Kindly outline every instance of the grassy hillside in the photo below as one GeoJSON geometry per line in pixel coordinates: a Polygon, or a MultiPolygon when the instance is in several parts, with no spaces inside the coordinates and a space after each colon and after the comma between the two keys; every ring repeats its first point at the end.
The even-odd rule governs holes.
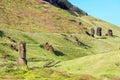
{"type": "Polygon", "coordinates": [[[86,74],[91,74],[97,77],[107,77],[111,78],[116,77],[114,78],[119,77],[120,79],[120,73],[119,75],[120,69],[120,54],[119,56],[120,51],[113,51],[115,52],[103,53],[105,54],[100,54],[89,56],[87,56],[85,57],[72,60],[63,62],[59,64],[58,65],[58,70],[61,70],[66,71],[70,73],[83,74],[83,73],[86,74]]]}
{"type": "MultiPolygon", "coordinates": [[[[1,5],[0,10],[1,15],[0,16],[1,17],[0,24],[1,27],[15,28],[16,29],[34,32],[42,31],[43,32],[64,32],[69,33],[74,32],[78,33],[82,31],[81,30],[82,28],[77,24],[82,21],[81,20],[76,18],[76,17],[71,15],[68,11],[65,11],[59,8],[57,8],[51,5],[46,3],[47,4],[43,4],[40,2],[38,2],[34,0],[20,1],[22,0],[11,0],[13,1],[5,0],[1,0],[0,5],[1,5]],[[73,20],[76,22],[71,22],[71,20],[73,20]],[[69,24],[70,23],[72,24],[69,24]]],[[[85,24],[85,22],[82,23],[85,24]]]]}
{"type": "Polygon", "coordinates": [[[101,20],[93,18],[89,16],[77,17],[70,14],[69,12],[59,8],[53,6],[47,3],[45,4],[41,3],[43,2],[38,2],[34,0],[23,1],[19,0],[1,0],[0,5],[0,14],[1,12],[0,18],[1,16],[0,22],[0,26],[3,27],[13,28],[25,31],[34,32],[53,32],[74,33],[78,33],[82,32],[88,28],[99,26],[105,26],[109,28],[110,27],[114,27],[116,26],[109,24],[101,25],[99,24],[105,23],[101,21],[101,20]],[[82,24],[82,26],[78,24],[81,22],[82,24]]]}
{"type": "Polygon", "coordinates": [[[120,70],[119,66],[120,58],[119,60],[120,36],[120,31],[119,33],[120,28],[116,26],[111,24],[95,18],[91,16],[85,16],[77,17],[71,14],[67,11],[56,7],[48,3],[42,3],[41,0],[40,1],[32,0],[1,0],[0,3],[0,38],[0,69],[1,67],[0,74],[0,79],[6,79],[10,80],[17,79],[37,80],[35,79],[48,80],[78,80],[82,79],[89,80],[96,80],[95,76],[96,77],[106,77],[113,78],[120,77],[119,74],[119,70],[120,70]],[[22,40],[25,40],[27,44],[27,52],[28,68],[24,67],[19,67],[14,64],[18,58],[18,52],[14,50],[11,49],[10,46],[13,45],[18,49],[18,42],[22,40]],[[98,26],[103,28],[103,36],[99,37],[96,34],[94,38],[85,34],[85,30],[86,31],[90,32],[90,29],[93,27],[95,30],[98,26]],[[46,43],[47,42],[52,45],[55,50],[55,54],[52,53],[44,49],[42,45],[46,43]],[[113,37],[104,36],[108,29],[112,29],[113,31],[113,37]],[[79,44],[70,36],[73,35],[77,37],[79,41],[79,44]],[[16,41],[14,42],[10,41],[7,37],[9,37],[16,41]],[[93,68],[92,72],[91,68],[93,68]],[[55,68],[53,67],[58,66],[55,68]],[[50,68],[52,67],[53,69],[50,68]],[[67,71],[65,72],[62,71],[67,71]]]}
{"type": "MultiPolygon", "coordinates": [[[[1,62],[2,62],[1,68],[3,71],[0,72],[3,72],[4,74],[1,74],[1,75],[7,75],[6,73],[6,69],[9,71],[10,70],[10,74],[8,74],[9,77],[10,77],[10,75],[14,75],[14,71],[15,71],[15,73],[19,73],[18,70],[15,69],[12,73],[11,70],[13,70],[14,68],[12,68],[6,67],[4,72],[4,66],[13,65],[13,63],[15,63],[15,60],[17,60],[18,57],[18,52],[14,51],[10,49],[9,46],[10,44],[16,45],[17,47],[18,43],[20,40],[25,40],[27,42],[27,60],[28,60],[28,66],[30,68],[30,70],[33,68],[33,70],[32,71],[30,71],[30,74],[33,75],[33,78],[35,78],[36,79],[35,76],[39,76],[39,77],[43,75],[35,75],[35,73],[41,69],[40,73],[44,72],[44,69],[42,70],[41,68],[47,67],[46,68],[50,68],[58,65],[58,67],[54,69],[57,69],[58,73],[54,74],[55,75],[59,74],[57,78],[61,78],[62,76],[61,74],[59,74],[59,70],[61,72],[61,71],[63,72],[66,71],[67,73],[64,73],[66,76],[68,72],[72,73],[73,74],[77,77],[78,74],[85,74],[86,76],[89,76],[90,78],[94,79],[94,77],[119,77],[119,62],[120,62],[120,60],[119,60],[119,47],[120,47],[119,40],[120,40],[120,38],[119,37],[106,37],[106,39],[102,39],[102,37],[99,37],[93,38],[85,34],[73,34],[73,35],[76,35],[82,43],[82,42],[88,46],[81,46],[81,45],[79,45],[77,43],[71,40],[70,34],[62,33],[60,35],[59,33],[43,33],[43,32],[32,33],[32,32],[25,32],[13,29],[1,28],[2,31],[4,31],[4,34],[5,34],[13,38],[17,43],[11,42],[4,37],[1,37],[1,42],[0,43],[1,62]],[[57,56],[41,47],[40,47],[40,45],[43,45],[45,42],[49,42],[50,44],[52,44],[58,55],[58,56],[57,56]],[[107,64],[107,66],[103,67],[103,65],[106,65],[107,64]],[[91,68],[93,68],[93,70],[91,71],[91,68]],[[36,71],[34,69],[37,69],[36,71]],[[76,58],[78,58],[77,60],[76,58]],[[3,63],[5,61],[5,63],[3,63]],[[46,67],[46,65],[48,66],[46,67]],[[99,73],[97,73],[99,71],[99,73]],[[75,73],[77,73],[77,75],[75,73]],[[92,75],[91,77],[90,75],[92,75]],[[94,76],[93,78],[92,76],[94,76]],[[10,61],[10,64],[9,64],[10,61]]],[[[25,71],[25,73],[24,73],[24,69],[19,71],[22,71],[19,76],[22,76],[22,74],[29,74],[29,70],[25,71]]],[[[18,75],[12,78],[16,78],[18,75]]],[[[70,77],[70,79],[74,78],[74,77],[70,77]]],[[[23,78],[28,78],[25,76],[23,78]]],[[[76,78],[78,79],[82,77],[76,78]]],[[[54,78],[52,77],[51,79],[54,78]]],[[[87,77],[84,77],[87,78],[87,77]]]]}

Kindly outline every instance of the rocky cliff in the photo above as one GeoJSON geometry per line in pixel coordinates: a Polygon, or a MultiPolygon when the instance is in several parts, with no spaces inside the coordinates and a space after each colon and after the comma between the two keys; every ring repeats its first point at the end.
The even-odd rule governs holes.
{"type": "Polygon", "coordinates": [[[71,13],[77,16],[89,15],[86,13],[86,12],[73,5],[67,0],[43,0],[46,1],[52,4],[53,5],[61,8],[67,10],[71,13]]]}

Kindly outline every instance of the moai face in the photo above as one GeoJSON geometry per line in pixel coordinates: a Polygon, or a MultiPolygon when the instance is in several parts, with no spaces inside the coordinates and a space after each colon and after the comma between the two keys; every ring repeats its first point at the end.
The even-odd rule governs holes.
{"type": "Polygon", "coordinates": [[[102,36],[102,29],[103,28],[99,27],[97,29],[97,36],[102,36]]]}
{"type": "Polygon", "coordinates": [[[19,57],[22,58],[26,58],[26,42],[22,41],[19,43],[19,57]]]}
{"type": "Polygon", "coordinates": [[[108,36],[113,36],[113,33],[111,29],[109,29],[108,32],[108,36]]]}

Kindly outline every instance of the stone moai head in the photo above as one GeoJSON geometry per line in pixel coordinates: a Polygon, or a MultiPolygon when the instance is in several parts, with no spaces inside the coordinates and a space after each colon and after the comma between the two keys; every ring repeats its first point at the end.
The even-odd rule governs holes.
{"type": "Polygon", "coordinates": [[[91,28],[91,36],[94,37],[95,32],[94,28],[91,28]]]}
{"type": "Polygon", "coordinates": [[[108,36],[113,36],[113,34],[112,29],[108,29],[108,36]]]}
{"type": "Polygon", "coordinates": [[[53,54],[55,52],[53,46],[51,44],[50,46],[48,42],[47,41],[44,45],[44,48],[48,51],[52,52],[53,54]]]}
{"type": "Polygon", "coordinates": [[[44,45],[44,48],[47,50],[49,50],[49,43],[47,41],[44,45]]]}
{"type": "Polygon", "coordinates": [[[99,27],[97,29],[96,35],[97,33],[97,36],[102,36],[102,29],[103,28],[99,27]]]}

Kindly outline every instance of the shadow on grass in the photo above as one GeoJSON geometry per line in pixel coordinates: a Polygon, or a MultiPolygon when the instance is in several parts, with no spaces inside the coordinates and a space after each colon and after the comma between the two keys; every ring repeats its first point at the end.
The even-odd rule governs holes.
{"type": "Polygon", "coordinates": [[[120,36],[115,35],[111,36],[114,38],[118,37],[120,36]]]}
{"type": "Polygon", "coordinates": [[[54,51],[55,55],[58,56],[63,56],[66,55],[62,53],[64,52],[58,51],[54,51]]]}
{"type": "Polygon", "coordinates": [[[92,47],[80,41],[77,41],[77,44],[80,46],[85,48],[86,49],[90,48],[92,47]]]}
{"type": "Polygon", "coordinates": [[[45,61],[49,61],[49,59],[39,58],[41,59],[35,58],[29,58],[28,61],[30,62],[34,62],[45,61]]]}
{"type": "Polygon", "coordinates": [[[3,37],[4,33],[3,31],[0,31],[0,37],[3,37]]]}

